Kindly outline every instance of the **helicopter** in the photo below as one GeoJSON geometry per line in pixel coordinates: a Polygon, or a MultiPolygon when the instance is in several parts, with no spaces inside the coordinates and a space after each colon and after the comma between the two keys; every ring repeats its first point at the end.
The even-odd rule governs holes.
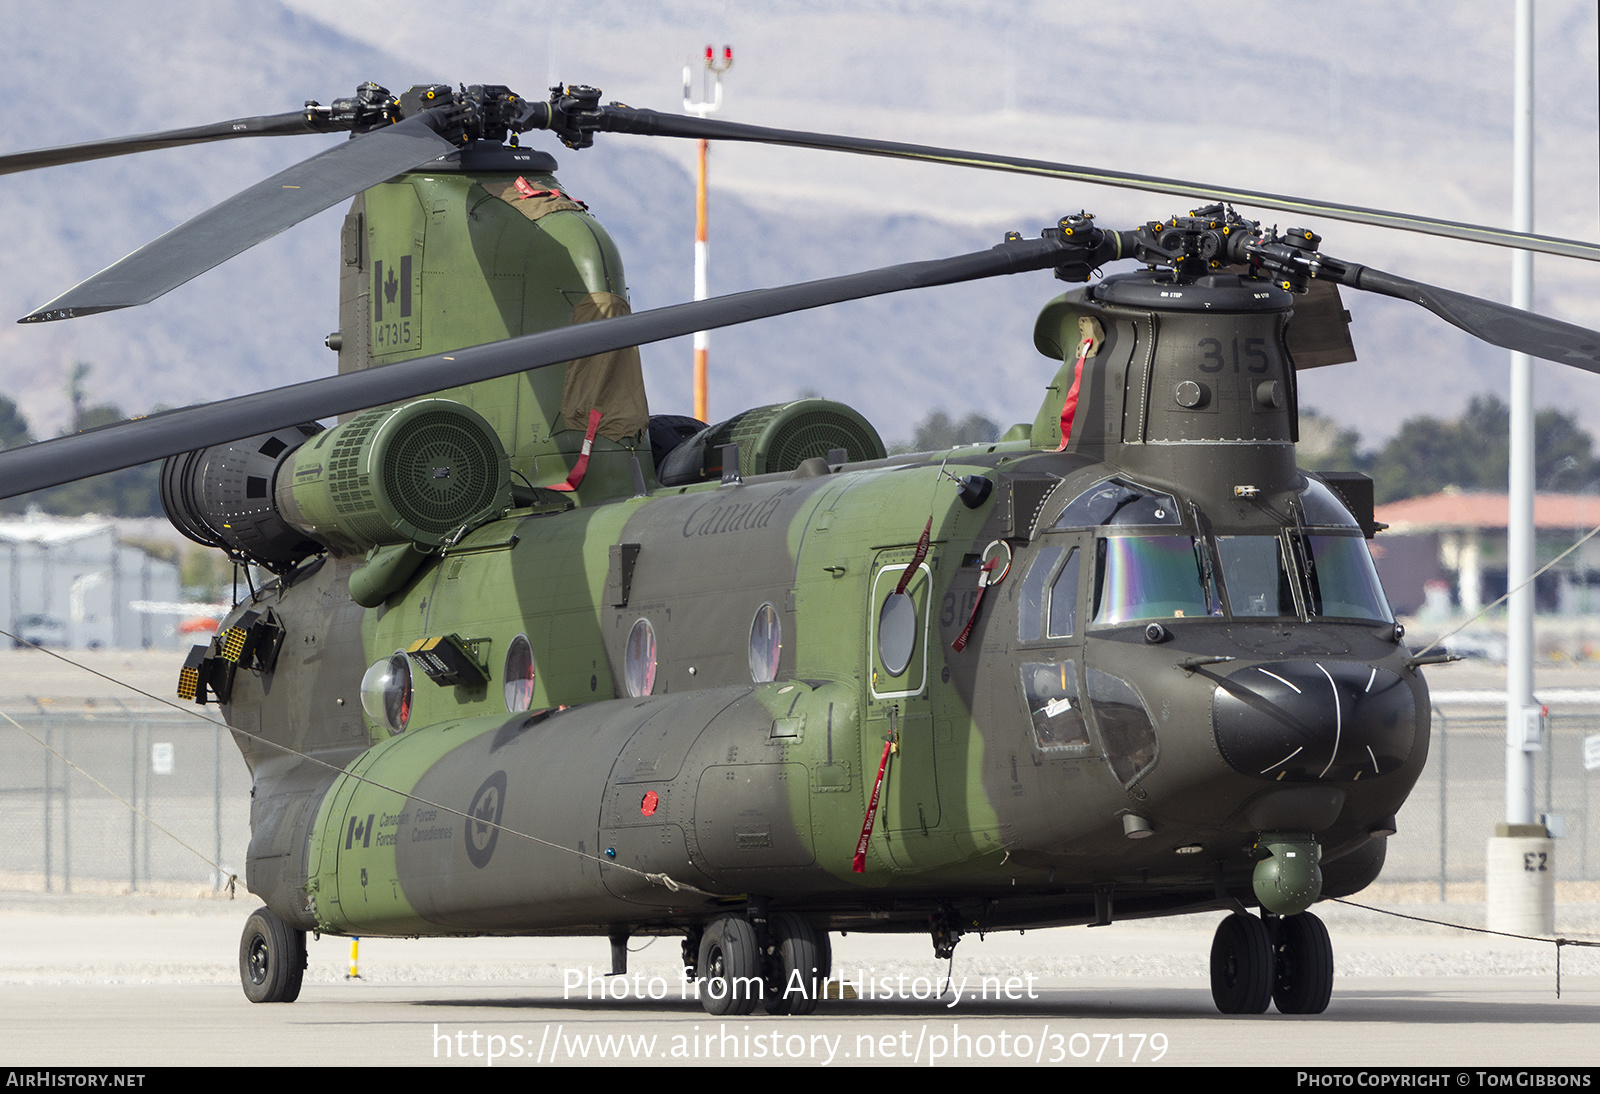
{"type": "Polygon", "coordinates": [[[267,574],[179,670],[180,699],[219,705],[253,777],[246,887],[263,901],[240,938],[240,983],[251,1002],[293,1002],[303,985],[307,934],[605,936],[620,974],[633,935],[682,937],[685,978],[710,1014],[811,1014],[831,974],[830,931],[926,932],[941,959],[967,934],[1222,910],[1209,961],[1214,1002],[1223,1013],[1321,1013],[1333,993],[1333,944],[1311,906],[1370,885],[1429,750],[1429,703],[1417,656],[1388,607],[1366,543],[1377,533],[1370,480],[1297,467],[1297,371],[1355,359],[1339,287],[1406,298],[1488,342],[1600,372],[1600,334],[1332,257],[1311,228],[1271,229],[1236,212],[1243,204],[1599,260],[1597,245],[1116,171],[662,114],[611,103],[581,84],[529,101],[502,85],[418,85],[399,95],[366,83],[352,97],[283,114],[0,157],[0,174],[208,140],[348,131],[352,138],[206,211],[22,319],[51,322],[147,302],[314,213],[352,199],[341,233],[339,375],[100,428],[0,453],[5,497],[162,457],[162,505],[181,532],[267,574]],[[606,132],[768,142],[1033,174],[1197,198],[1195,209],[1115,230],[1082,211],[989,250],[631,314],[619,248],[522,135],[542,130],[578,151],[606,132]],[[648,413],[637,346],[689,333],[914,288],[1046,270],[1075,287],[1045,303],[1032,334],[1054,370],[1035,417],[993,443],[891,457],[871,423],[846,405],[812,397],[752,409],[716,423],[648,413]]]}

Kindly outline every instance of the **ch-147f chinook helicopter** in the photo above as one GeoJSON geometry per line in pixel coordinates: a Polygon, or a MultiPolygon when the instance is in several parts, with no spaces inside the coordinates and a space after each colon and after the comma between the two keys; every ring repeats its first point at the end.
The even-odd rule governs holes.
{"type": "Polygon", "coordinates": [[[353,139],[257,185],[154,242],[26,318],[54,320],[145,302],[318,210],[354,197],[343,231],[338,376],[39,443],[0,455],[5,495],[164,456],[163,502],[181,531],[273,573],[182,666],[180,695],[220,705],[254,777],[247,886],[265,902],[243,931],[239,971],[251,1001],[292,1001],[301,987],[306,931],[369,935],[603,935],[621,972],[630,935],[682,935],[684,961],[711,1013],[810,1013],[830,968],[829,930],[928,932],[943,957],[964,933],[1224,910],[1210,957],[1215,1003],[1226,1013],[1321,1012],[1335,969],[1327,931],[1308,907],[1370,884],[1429,748],[1427,690],[1379,586],[1365,541],[1375,533],[1370,482],[1296,467],[1296,369],[1353,360],[1337,285],[1410,299],[1485,340],[1600,372],[1600,334],[1324,256],[1311,229],[1266,230],[1218,200],[1600,259],[1595,245],[1116,172],[687,118],[601,103],[594,88],[565,87],[534,103],[498,86],[418,86],[398,97],[369,84],[326,108],[0,158],[2,172],[231,137],[350,130],[353,139]],[[629,315],[622,261],[606,233],[516,135],[541,128],[579,149],[603,131],[763,141],[1015,171],[1201,198],[1202,208],[1120,231],[1078,214],[987,251],[629,315]],[[1059,365],[1034,419],[993,444],[891,458],[860,414],[819,398],[760,408],[716,424],[648,415],[636,345],[881,293],[1037,269],[1077,283],[1125,258],[1143,266],[1056,297],[1039,314],[1034,343],[1059,365]]]}

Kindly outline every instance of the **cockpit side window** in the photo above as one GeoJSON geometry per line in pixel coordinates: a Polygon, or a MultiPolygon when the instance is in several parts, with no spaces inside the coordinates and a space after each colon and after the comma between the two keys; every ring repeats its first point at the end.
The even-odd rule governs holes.
{"type": "Polygon", "coordinates": [[[1051,586],[1048,617],[1047,636],[1053,638],[1071,637],[1076,630],[1077,595],[1079,579],[1079,550],[1073,547],[1051,586]]]}
{"type": "Polygon", "coordinates": [[[1048,587],[1048,580],[1063,550],[1061,545],[1046,545],[1040,549],[1026,575],[1021,588],[1018,611],[1019,630],[1018,637],[1021,642],[1039,641],[1043,636],[1044,616],[1048,587]]]}
{"type": "Polygon", "coordinates": [[[1361,536],[1312,534],[1296,538],[1306,551],[1308,559],[1309,609],[1313,617],[1353,618],[1392,623],[1394,619],[1383,592],[1365,539],[1361,536]]]}
{"type": "Polygon", "coordinates": [[[1022,687],[1032,722],[1035,740],[1040,750],[1045,752],[1068,751],[1081,751],[1087,748],[1089,740],[1079,696],[1075,663],[1070,660],[1064,662],[1026,663],[1021,666],[1022,687]]]}

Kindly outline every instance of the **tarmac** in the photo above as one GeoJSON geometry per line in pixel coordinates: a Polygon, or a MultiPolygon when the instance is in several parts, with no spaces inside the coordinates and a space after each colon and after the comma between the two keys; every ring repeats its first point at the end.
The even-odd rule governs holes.
{"type": "MultiPolygon", "coordinates": [[[[610,978],[605,939],[365,939],[359,944],[359,979],[349,979],[350,939],[312,940],[305,986],[296,1004],[251,1005],[238,987],[238,936],[254,900],[141,895],[67,895],[0,891],[0,1065],[114,1067],[249,1065],[562,1066],[779,1064],[796,1066],[993,1064],[1073,1066],[1255,1065],[1302,1068],[1333,1067],[1543,1068],[1600,1065],[1600,948],[1562,947],[1558,998],[1555,945],[1445,927],[1327,901],[1318,906],[1334,938],[1338,970],[1332,1003],[1321,1016],[1224,1016],[1216,1013],[1209,992],[1208,952],[1219,913],[962,939],[952,963],[936,961],[925,936],[834,935],[835,977],[850,985],[858,998],[824,1001],[812,1017],[708,1016],[681,978],[678,939],[635,939],[628,977],[610,978]]],[[[1415,916],[1481,927],[1482,904],[1405,902],[1377,885],[1354,900],[1415,916]]],[[[1558,932],[1568,939],[1600,940],[1600,903],[1564,903],[1558,907],[1558,932]]]]}
{"type": "MultiPolygon", "coordinates": [[[[913,1065],[1392,1067],[1434,1067],[1452,1086],[1482,1085],[1477,1070],[1600,1066],[1600,949],[1478,933],[1484,922],[1481,885],[1452,885],[1444,903],[1433,885],[1375,885],[1352,900],[1414,919],[1328,901],[1317,906],[1333,937],[1338,968],[1332,1003],[1320,1016],[1223,1016],[1214,1011],[1207,956],[1219,913],[962,939],[952,963],[936,961],[926,936],[834,935],[835,974],[857,997],[826,1000],[811,1017],[712,1018],[683,981],[677,939],[635,940],[627,978],[612,978],[605,939],[363,939],[356,978],[349,979],[350,939],[312,940],[305,986],[296,1004],[251,1005],[238,987],[238,934],[257,901],[158,885],[136,895],[75,878],[75,895],[41,892],[39,879],[0,875],[0,1067],[321,1066],[913,1065]]],[[[38,651],[0,651],[0,700],[114,691],[38,651]]],[[[97,669],[168,697],[177,662],[169,652],[77,654],[97,669]]],[[[1557,886],[1557,934],[1573,941],[1600,941],[1600,883],[1557,886]]],[[[1471,661],[1429,671],[1432,688],[1486,693],[1504,685],[1504,667],[1471,661]]],[[[1540,665],[1539,689],[1595,689],[1600,680],[1596,665],[1540,665]]]]}

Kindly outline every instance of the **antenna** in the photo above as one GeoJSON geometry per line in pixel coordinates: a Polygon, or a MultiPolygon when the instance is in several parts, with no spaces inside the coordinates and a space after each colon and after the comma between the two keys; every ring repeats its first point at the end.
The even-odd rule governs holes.
{"type": "MultiPolygon", "coordinates": [[[[703,118],[720,109],[723,97],[722,76],[733,64],[732,47],[724,44],[720,61],[712,45],[707,44],[700,69],[698,97],[694,86],[696,73],[694,62],[686,63],[683,70],[683,103],[685,111],[703,118]]],[[[708,257],[707,232],[707,177],[709,142],[702,139],[698,141],[697,160],[696,223],[694,285],[694,300],[708,299],[707,261],[708,257]]],[[[694,336],[693,415],[701,421],[708,421],[707,396],[709,332],[699,330],[694,336]]]]}

